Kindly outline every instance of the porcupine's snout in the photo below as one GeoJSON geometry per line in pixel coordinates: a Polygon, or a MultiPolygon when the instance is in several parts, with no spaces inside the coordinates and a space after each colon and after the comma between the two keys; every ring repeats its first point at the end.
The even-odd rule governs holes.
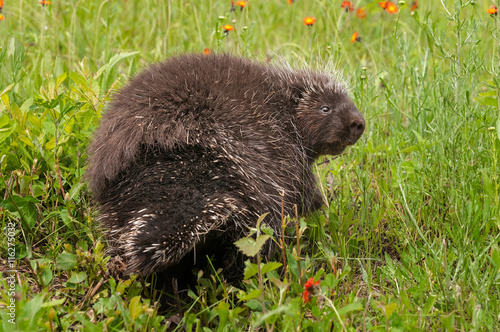
{"type": "Polygon", "coordinates": [[[351,111],[351,120],[350,129],[349,144],[353,144],[357,142],[357,141],[362,135],[365,129],[365,122],[364,118],[359,110],[355,108],[355,109],[351,111]]]}

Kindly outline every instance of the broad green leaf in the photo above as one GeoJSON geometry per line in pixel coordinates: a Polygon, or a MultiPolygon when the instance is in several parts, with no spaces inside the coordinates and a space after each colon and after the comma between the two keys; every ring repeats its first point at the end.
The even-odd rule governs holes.
{"type": "Polygon", "coordinates": [[[83,271],[78,273],[73,273],[68,280],[68,282],[75,284],[83,282],[87,277],[87,276],[86,272],[83,271]]]}
{"type": "Polygon", "coordinates": [[[428,300],[427,301],[424,306],[422,310],[423,314],[426,315],[430,314],[432,309],[433,308],[437,298],[438,297],[434,294],[429,294],[428,300]]]}
{"type": "Polygon", "coordinates": [[[358,311],[363,310],[363,305],[360,303],[356,302],[354,303],[350,303],[343,307],[339,310],[338,311],[340,317],[344,317],[347,313],[354,311],[358,311]]]}
{"type": "Polygon", "coordinates": [[[54,149],[55,145],[55,137],[52,137],[45,145],[45,149],[49,151],[54,149]]]}
{"type": "Polygon", "coordinates": [[[406,161],[405,161],[401,164],[401,168],[407,173],[411,173],[413,172],[415,167],[412,161],[408,160],[406,161]]]}
{"type": "Polygon", "coordinates": [[[216,310],[219,316],[219,326],[218,331],[222,331],[224,327],[225,327],[227,323],[227,319],[229,315],[229,310],[230,308],[228,303],[220,301],[218,306],[216,310]]]}
{"type": "Polygon", "coordinates": [[[481,96],[486,97],[495,97],[497,94],[498,93],[494,90],[491,90],[489,91],[484,92],[478,94],[481,96]]]}
{"type": "Polygon", "coordinates": [[[332,289],[336,287],[339,282],[339,278],[338,280],[332,273],[328,274],[327,274],[324,279],[324,284],[328,287],[326,288],[332,289]]]}
{"type": "Polygon", "coordinates": [[[272,271],[278,268],[283,265],[283,264],[276,262],[267,262],[261,269],[261,273],[264,274],[268,272],[272,271]]]}
{"type": "Polygon", "coordinates": [[[41,273],[40,278],[44,286],[45,286],[49,285],[53,278],[52,270],[48,267],[45,267],[41,273]]]}
{"type": "Polygon", "coordinates": [[[456,329],[454,319],[454,314],[452,313],[448,315],[441,316],[441,321],[443,325],[443,326],[447,332],[452,332],[456,331],[456,329]]]}
{"type": "Polygon", "coordinates": [[[14,132],[16,127],[16,123],[15,122],[10,125],[10,119],[8,115],[3,113],[0,117],[0,143],[1,143],[7,139],[14,132]]]}
{"type": "Polygon", "coordinates": [[[479,96],[474,99],[479,103],[479,104],[487,106],[498,106],[497,99],[493,97],[479,96]]]}
{"type": "Polygon", "coordinates": [[[80,88],[85,87],[86,89],[87,85],[87,80],[80,74],[76,72],[70,72],[69,75],[70,79],[72,80],[79,85],[80,88]]]}
{"type": "Polygon", "coordinates": [[[35,226],[37,218],[38,212],[37,213],[36,205],[39,201],[35,198],[31,196],[27,196],[23,197],[16,195],[11,195],[1,203],[0,202],[0,207],[4,207],[11,212],[22,217],[23,226],[28,228],[29,231],[35,226]]]}
{"type": "Polygon", "coordinates": [[[266,234],[259,236],[256,241],[253,238],[249,237],[245,237],[235,242],[235,244],[244,254],[248,256],[253,257],[260,251],[262,247],[265,243],[270,237],[270,236],[266,234]]]}
{"type": "Polygon", "coordinates": [[[138,295],[131,299],[129,305],[130,316],[132,320],[136,320],[139,316],[142,313],[143,309],[140,303],[140,298],[142,298],[138,295]]]}
{"type": "Polygon", "coordinates": [[[63,82],[67,79],[68,75],[68,74],[69,73],[65,72],[58,76],[58,77],[56,81],[55,89],[57,90],[63,82]]]}
{"type": "Polygon", "coordinates": [[[22,136],[18,136],[18,139],[22,142],[24,143],[29,147],[33,149],[35,149],[35,147],[32,142],[32,140],[28,137],[21,135],[22,136]]]}
{"type": "Polygon", "coordinates": [[[4,95],[0,95],[0,99],[1,101],[2,99],[3,103],[7,109],[8,110],[10,110],[11,109],[10,100],[7,94],[2,94],[4,95]]]}
{"type": "Polygon", "coordinates": [[[245,262],[244,277],[245,280],[250,278],[254,275],[258,273],[258,268],[256,264],[250,263],[250,261],[248,260],[246,261],[245,262]]]}
{"type": "Polygon", "coordinates": [[[243,301],[246,301],[257,298],[261,295],[262,291],[261,289],[255,289],[247,293],[241,292],[241,294],[238,294],[238,298],[243,301]]]}
{"type": "Polygon", "coordinates": [[[492,247],[491,252],[491,257],[494,264],[497,269],[500,270],[500,252],[499,248],[496,244],[492,247]]]}
{"type": "Polygon", "coordinates": [[[397,307],[397,303],[392,303],[388,304],[384,307],[384,311],[387,319],[389,319],[397,307]]]}
{"type": "Polygon", "coordinates": [[[10,118],[7,114],[3,113],[0,117],[0,128],[6,127],[8,126],[10,122],[10,118]]]}
{"type": "Polygon", "coordinates": [[[30,327],[34,327],[34,322],[33,321],[36,315],[42,307],[43,305],[43,301],[45,294],[42,293],[35,296],[25,304],[22,308],[20,314],[19,312],[19,317],[29,317],[30,320],[29,325],[30,327]]]}
{"type": "Polygon", "coordinates": [[[62,298],[62,299],[53,300],[48,302],[43,303],[42,306],[42,307],[46,308],[47,307],[51,307],[58,306],[62,304],[66,301],[66,298],[62,298]]]}
{"type": "Polygon", "coordinates": [[[262,310],[262,305],[259,300],[253,299],[248,301],[244,304],[247,306],[252,310],[261,312],[262,310]]]}
{"type": "Polygon", "coordinates": [[[56,262],[56,268],[61,270],[68,271],[72,269],[76,266],[77,262],[76,257],[74,254],[70,253],[62,253],[57,257],[56,262]]]}

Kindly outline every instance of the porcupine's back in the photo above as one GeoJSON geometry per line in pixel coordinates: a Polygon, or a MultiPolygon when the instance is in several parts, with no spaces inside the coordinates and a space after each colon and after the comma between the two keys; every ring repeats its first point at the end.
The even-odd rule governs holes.
{"type": "Polygon", "coordinates": [[[233,243],[263,213],[272,212],[266,220],[279,236],[281,201],[285,201],[285,212],[291,212],[293,204],[298,204],[300,211],[313,210],[321,205],[310,163],[321,153],[336,153],[345,147],[339,138],[351,145],[361,135],[339,134],[346,127],[353,127],[355,122],[335,118],[330,126],[327,119],[307,110],[326,95],[329,102],[341,105],[356,117],[356,127],[360,122],[358,112],[343,91],[337,88],[328,76],[272,67],[225,55],[208,56],[184,55],[151,67],[135,78],[117,95],[103,119],[90,150],[89,179],[94,196],[100,202],[103,223],[109,230],[108,237],[113,252],[127,263],[127,273],[136,272],[145,275],[176,265],[186,254],[200,251],[210,253],[227,246],[224,265],[229,267],[236,256],[233,243]],[[329,128],[336,128],[332,135],[329,128]]]}
{"type": "MultiPolygon", "coordinates": [[[[259,109],[269,98],[270,83],[266,81],[265,66],[243,59],[226,55],[183,55],[152,66],[134,78],[114,96],[112,103],[104,115],[89,151],[90,161],[87,173],[93,195],[99,200],[106,196],[109,181],[114,179],[118,173],[137,159],[141,146],[154,146],[167,151],[193,145],[198,145],[206,147],[218,142],[218,135],[221,131],[231,137],[245,134],[237,131],[248,129],[260,130],[255,120],[260,116],[253,111],[266,113],[264,109],[259,109]]],[[[270,114],[261,115],[262,125],[265,129],[259,134],[267,134],[268,125],[263,122],[275,119],[264,118],[270,114]]]]}

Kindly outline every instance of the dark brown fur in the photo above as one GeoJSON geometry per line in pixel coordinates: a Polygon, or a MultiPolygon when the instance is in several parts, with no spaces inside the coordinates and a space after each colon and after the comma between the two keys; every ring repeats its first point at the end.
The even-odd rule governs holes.
{"type": "Polygon", "coordinates": [[[100,205],[103,223],[106,228],[112,255],[121,257],[127,264],[126,273],[149,274],[176,268],[183,258],[221,251],[225,266],[229,266],[238,254],[232,243],[246,233],[262,213],[271,212],[265,220],[278,237],[281,232],[281,201],[284,194],[285,213],[290,214],[295,203],[302,214],[317,209],[323,204],[311,169],[314,159],[323,154],[340,154],[347,145],[356,143],[364,129],[364,119],[344,90],[331,76],[307,70],[294,70],[266,65],[227,55],[182,55],[152,66],[134,78],[117,94],[103,118],[89,151],[90,157],[87,175],[93,195],[100,205]]]}

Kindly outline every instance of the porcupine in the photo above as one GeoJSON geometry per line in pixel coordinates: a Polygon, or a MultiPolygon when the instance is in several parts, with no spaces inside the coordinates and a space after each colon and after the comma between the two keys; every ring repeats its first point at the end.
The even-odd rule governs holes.
{"type": "Polygon", "coordinates": [[[99,203],[102,223],[106,229],[111,255],[125,261],[125,274],[149,275],[165,270],[175,270],[181,265],[193,266],[197,256],[217,253],[226,271],[232,270],[239,254],[233,243],[248,232],[260,215],[270,212],[263,221],[274,230],[275,236],[281,236],[282,203],[286,214],[292,214],[296,204],[301,215],[319,209],[323,203],[312,169],[314,160],[322,154],[338,155],[360,138],[365,128],[364,118],[349,97],[344,86],[335,75],[307,69],[293,69],[289,66],[269,65],[229,55],[202,55],[184,54],[153,65],[135,77],[117,93],[103,117],[89,150],[89,165],[86,173],[94,199],[99,203]]]}

